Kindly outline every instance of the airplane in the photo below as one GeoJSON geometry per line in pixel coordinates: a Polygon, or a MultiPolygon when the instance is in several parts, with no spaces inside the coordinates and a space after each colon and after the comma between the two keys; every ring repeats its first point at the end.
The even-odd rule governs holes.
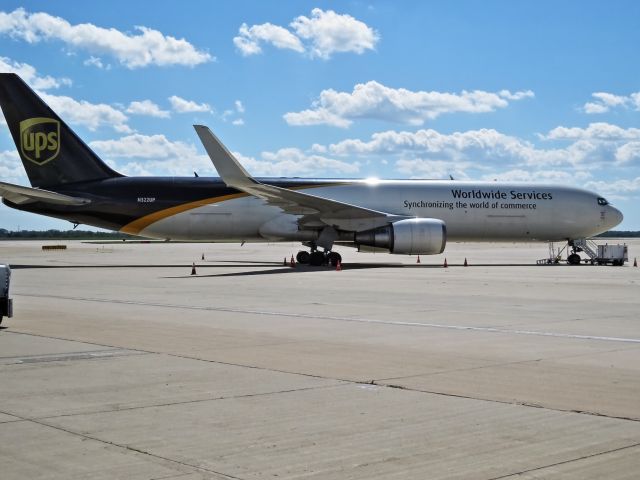
{"type": "MultiPolygon", "coordinates": [[[[0,182],[0,195],[4,204],[11,208],[140,236],[157,239],[211,242],[302,242],[309,250],[298,251],[297,262],[317,266],[342,262],[341,255],[333,249],[337,245],[356,247],[360,251],[382,250],[401,255],[427,255],[443,253],[447,241],[485,241],[489,242],[558,241],[576,242],[611,229],[622,221],[623,215],[602,196],[580,188],[538,183],[460,181],[456,180],[410,180],[253,178],[234,156],[206,126],[194,125],[195,130],[220,177],[127,177],[113,170],[88,147],[17,74],[3,72],[0,76],[0,105],[32,187],[0,182]]],[[[567,263],[581,263],[579,246],[574,246],[567,263]]]]}

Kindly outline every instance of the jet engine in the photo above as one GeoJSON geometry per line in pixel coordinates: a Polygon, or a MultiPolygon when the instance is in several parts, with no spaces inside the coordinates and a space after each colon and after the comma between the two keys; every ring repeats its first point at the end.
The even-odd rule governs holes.
{"type": "Polygon", "coordinates": [[[356,244],[370,247],[387,249],[394,254],[422,254],[426,255],[443,253],[446,243],[446,224],[441,220],[429,218],[415,218],[397,221],[385,226],[361,232],[357,232],[354,239],[356,244]]]}

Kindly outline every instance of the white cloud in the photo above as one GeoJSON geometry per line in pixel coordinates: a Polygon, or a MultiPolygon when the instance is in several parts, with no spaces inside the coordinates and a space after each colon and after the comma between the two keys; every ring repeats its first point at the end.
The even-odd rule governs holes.
{"type": "Polygon", "coordinates": [[[105,126],[110,127],[119,132],[124,133],[128,133],[132,131],[127,124],[128,118],[123,112],[109,105],[101,103],[95,104],[82,100],[79,101],[67,96],[60,96],[39,92],[43,100],[62,118],[72,123],[77,123],[93,131],[100,127],[105,126]]]}
{"type": "Polygon", "coordinates": [[[299,16],[290,24],[298,36],[310,42],[309,50],[312,56],[327,59],[337,52],[352,52],[361,54],[368,50],[373,50],[379,39],[377,32],[362,22],[346,14],[338,14],[331,10],[326,11],[316,8],[311,11],[311,17],[299,16]]]}
{"type": "Polygon", "coordinates": [[[21,7],[9,13],[0,12],[0,33],[30,43],[37,43],[41,41],[60,41],[73,48],[87,51],[92,54],[112,56],[121,64],[128,68],[137,68],[152,65],[164,66],[173,65],[193,66],[213,60],[211,55],[196,48],[186,40],[168,36],[157,30],[142,26],[136,26],[137,34],[126,34],[114,28],[104,28],[88,23],[72,25],[64,19],[41,12],[31,14],[21,7]]]}
{"type": "Polygon", "coordinates": [[[402,174],[411,178],[434,179],[438,179],[449,178],[449,174],[458,180],[463,180],[469,178],[466,170],[473,166],[470,162],[449,161],[441,160],[407,159],[401,159],[396,162],[396,170],[402,174]]]}
{"type": "MultiPolygon", "coordinates": [[[[94,104],[84,100],[79,101],[67,96],[54,95],[46,91],[48,90],[71,85],[71,80],[64,78],[57,78],[39,75],[34,67],[28,64],[14,61],[6,57],[0,57],[0,71],[5,72],[16,73],[35,90],[44,101],[62,118],[70,123],[80,124],[93,131],[100,127],[106,126],[114,129],[119,132],[127,133],[132,130],[127,124],[128,118],[123,112],[109,105],[101,103],[94,104]]],[[[2,28],[2,12],[0,12],[0,31],[2,28]]],[[[6,124],[3,116],[0,123],[6,124]]]]}
{"type": "Polygon", "coordinates": [[[26,63],[20,63],[9,58],[0,56],[0,71],[4,73],[15,73],[17,74],[34,89],[46,90],[63,86],[70,86],[72,82],[67,78],[56,78],[49,76],[42,76],[38,75],[36,69],[32,66],[26,63]]]}
{"type": "Polygon", "coordinates": [[[550,169],[540,170],[535,170],[513,169],[500,172],[487,174],[482,177],[483,180],[492,181],[492,180],[503,181],[534,182],[570,184],[579,181],[584,181],[592,176],[588,171],[564,170],[554,170],[550,169]]]}
{"type": "Polygon", "coordinates": [[[299,52],[304,52],[304,47],[299,38],[283,27],[267,23],[259,25],[254,25],[249,28],[247,24],[243,23],[239,29],[239,35],[232,40],[243,56],[258,54],[262,52],[261,43],[268,43],[280,49],[287,49],[299,52]]]}
{"type": "Polygon", "coordinates": [[[535,150],[532,144],[514,137],[506,135],[492,129],[473,130],[448,134],[443,134],[432,129],[426,129],[413,132],[390,130],[373,134],[370,141],[363,141],[359,139],[348,139],[329,146],[329,151],[333,154],[341,156],[350,155],[380,155],[411,154],[420,158],[429,157],[436,159],[463,159],[472,154],[482,155],[483,158],[504,159],[517,159],[521,161],[531,157],[535,150]]]}
{"type": "Polygon", "coordinates": [[[360,167],[359,163],[346,162],[317,155],[308,155],[298,148],[284,148],[274,152],[262,152],[259,160],[252,157],[248,157],[236,152],[234,154],[242,164],[254,176],[290,176],[301,175],[305,176],[326,175],[329,171],[331,176],[347,174],[354,174],[358,172],[360,167]]]}
{"type": "Polygon", "coordinates": [[[618,107],[633,107],[637,110],[640,110],[640,92],[633,93],[628,96],[623,96],[605,92],[596,92],[591,94],[595,101],[593,102],[588,102],[584,104],[583,109],[586,114],[597,114],[609,112],[612,109],[618,107]]]}
{"type": "Polygon", "coordinates": [[[553,129],[546,135],[540,137],[546,140],[570,140],[574,141],[579,139],[586,140],[614,141],[629,140],[640,140],[640,129],[636,128],[631,128],[625,129],[618,126],[602,122],[590,123],[587,128],[573,127],[568,127],[560,126],[553,129]]]}
{"type": "Polygon", "coordinates": [[[94,56],[90,56],[88,59],[83,62],[84,65],[89,66],[94,66],[100,69],[110,70],[112,65],[108,64],[104,64],[100,58],[94,56]]]}
{"type": "Polygon", "coordinates": [[[232,124],[236,126],[240,126],[244,125],[244,120],[240,118],[235,120],[234,121],[233,119],[232,124]]]}
{"type": "Polygon", "coordinates": [[[25,172],[21,165],[21,161],[17,151],[17,150],[0,151],[0,180],[23,185],[27,180],[25,172]]]}
{"type": "Polygon", "coordinates": [[[151,135],[133,134],[118,139],[94,141],[89,145],[106,160],[112,167],[126,175],[141,176],[169,175],[174,176],[190,176],[194,170],[204,175],[214,175],[213,165],[207,155],[199,155],[195,146],[189,143],[168,140],[163,134],[151,135]]]}
{"type": "Polygon", "coordinates": [[[640,177],[636,177],[631,179],[620,179],[612,181],[591,181],[586,183],[585,187],[596,191],[605,195],[609,195],[614,198],[624,198],[625,194],[640,193],[640,177]]]}
{"type": "Polygon", "coordinates": [[[640,162],[640,142],[634,141],[635,142],[630,142],[623,145],[618,148],[615,153],[615,158],[619,164],[629,164],[633,162],[640,162]]]}
{"type": "Polygon", "coordinates": [[[129,105],[126,111],[128,113],[138,115],[143,115],[155,117],[160,118],[170,118],[170,112],[162,109],[156,104],[150,100],[143,100],[141,101],[132,101],[129,105]]]}
{"type": "Polygon", "coordinates": [[[114,140],[99,140],[91,142],[90,146],[103,155],[114,158],[141,158],[148,159],[152,158],[162,159],[174,157],[177,158],[187,158],[197,156],[197,151],[193,145],[178,141],[174,142],[168,140],[165,136],[160,134],[151,136],[139,134],[133,134],[114,140]]]}
{"type": "Polygon", "coordinates": [[[247,56],[262,53],[262,44],[269,44],[277,48],[290,50],[300,53],[305,53],[311,57],[329,59],[334,53],[350,52],[361,54],[368,50],[373,50],[379,39],[378,33],[364,23],[347,14],[338,14],[331,10],[324,11],[316,7],[311,13],[311,17],[301,16],[294,19],[290,25],[291,31],[284,27],[267,23],[256,25],[250,27],[244,22],[240,27],[238,36],[234,37],[233,42],[243,56],[247,56]]]}
{"type": "Polygon", "coordinates": [[[245,111],[244,105],[243,104],[240,100],[236,100],[234,103],[236,110],[239,113],[244,113],[245,111]]]}
{"type": "Polygon", "coordinates": [[[562,127],[553,130],[549,138],[566,138],[571,142],[563,148],[542,148],[526,140],[504,134],[492,129],[473,130],[444,134],[432,129],[424,129],[413,132],[390,130],[373,134],[369,140],[347,139],[327,146],[313,145],[312,152],[322,152],[324,148],[331,154],[339,157],[354,156],[361,158],[394,159],[403,172],[407,172],[411,161],[416,165],[412,175],[423,175],[430,172],[442,171],[443,164],[432,162],[471,162],[475,169],[494,169],[498,166],[522,169],[560,167],[585,169],[587,164],[591,168],[629,165],[640,159],[640,143],[633,128],[625,130],[614,126],[608,136],[596,128],[591,129],[593,136],[583,135],[588,129],[569,129],[562,127]],[[617,129],[625,135],[613,136],[617,129]]]}
{"type": "MultiPolygon", "coordinates": [[[[163,135],[151,135],[133,134],[118,139],[94,141],[89,144],[116,169],[128,175],[190,175],[194,169],[200,174],[213,174],[213,166],[207,155],[199,154],[197,148],[192,144],[179,141],[171,141],[163,135]]],[[[337,160],[317,155],[309,155],[296,148],[284,148],[274,152],[262,152],[259,159],[245,156],[239,153],[234,153],[246,169],[254,175],[279,176],[305,175],[309,176],[329,173],[333,175],[354,174],[358,172],[360,164],[337,160]]]]}
{"type": "Polygon", "coordinates": [[[609,111],[609,107],[603,104],[592,102],[587,102],[583,107],[585,113],[590,114],[596,114],[605,113],[609,111]]]}
{"type": "Polygon", "coordinates": [[[187,100],[175,95],[168,98],[172,106],[173,110],[179,113],[204,112],[212,113],[212,109],[210,105],[206,103],[199,104],[193,101],[187,100]]]}
{"type": "Polygon", "coordinates": [[[385,86],[375,81],[355,85],[352,92],[338,92],[332,89],[322,91],[318,100],[314,101],[311,108],[303,111],[286,113],[283,118],[290,125],[302,126],[323,124],[346,128],[356,119],[362,118],[375,119],[408,124],[418,126],[443,114],[456,112],[477,113],[491,112],[508,106],[510,102],[535,96],[530,90],[512,93],[506,89],[496,93],[483,91],[463,91],[459,94],[433,91],[413,91],[401,88],[397,89],[385,86]]]}

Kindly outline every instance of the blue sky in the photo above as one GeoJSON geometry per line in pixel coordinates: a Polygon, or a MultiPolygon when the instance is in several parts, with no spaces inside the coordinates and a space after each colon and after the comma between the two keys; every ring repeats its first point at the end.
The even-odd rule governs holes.
{"type": "MultiPolygon", "coordinates": [[[[178,2],[16,2],[5,0],[0,7],[0,70],[19,72],[107,163],[127,175],[216,175],[193,130],[192,123],[205,123],[235,152],[249,171],[257,176],[421,178],[494,179],[552,182],[580,186],[600,192],[623,211],[626,219],[619,229],[640,229],[640,67],[637,57],[640,44],[640,2],[511,2],[284,1],[178,2]]],[[[5,125],[0,126],[0,178],[4,181],[29,185],[5,125]]],[[[14,211],[1,205],[0,228],[68,228],[68,223],[14,211]]]]}

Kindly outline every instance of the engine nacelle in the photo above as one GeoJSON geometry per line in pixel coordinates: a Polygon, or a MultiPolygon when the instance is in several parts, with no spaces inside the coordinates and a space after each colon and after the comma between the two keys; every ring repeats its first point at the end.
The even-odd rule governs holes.
{"type": "Polygon", "coordinates": [[[438,219],[422,218],[412,218],[398,221],[385,226],[355,234],[355,244],[378,248],[384,248],[395,254],[418,254],[429,255],[442,253],[446,245],[446,226],[444,222],[438,219]]]}

